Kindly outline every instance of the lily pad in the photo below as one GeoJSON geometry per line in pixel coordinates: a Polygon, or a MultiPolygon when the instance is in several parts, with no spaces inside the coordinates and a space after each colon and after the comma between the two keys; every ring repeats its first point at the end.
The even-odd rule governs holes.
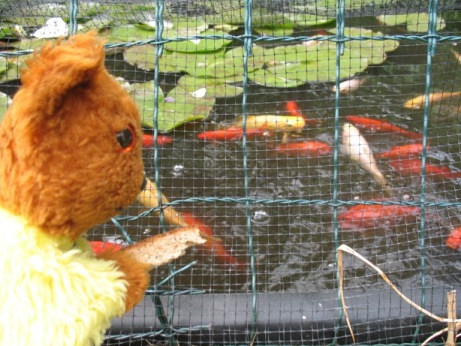
{"type": "Polygon", "coordinates": [[[306,80],[297,78],[297,71],[288,71],[285,65],[284,67],[265,69],[261,69],[253,72],[249,74],[249,78],[254,82],[258,84],[270,87],[285,88],[297,87],[301,85],[306,84],[306,80]]]}
{"type": "Polygon", "coordinates": [[[309,27],[325,25],[331,23],[335,22],[335,18],[333,17],[329,18],[329,17],[311,14],[305,13],[288,13],[284,15],[291,20],[296,26],[305,27],[309,27]]]}
{"type": "Polygon", "coordinates": [[[129,25],[118,26],[111,29],[108,38],[110,42],[126,42],[142,40],[150,40],[155,39],[155,32],[149,30],[145,30],[137,26],[129,24],[129,25]]]}
{"type": "MultiPolygon", "coordinates": [[[[429,28],[429,18],[430,18],[428,13],[410,13],[412,14],[389,15],[382,15],[377,17],[378,21],[387,25],[392,26],[401,25],[406,23],[408,31],[413,32],[428,32],[429,28]]],[[[437,17],[437,21],[436,30],[438,31],[443,29],[446,25],[444,19],[440,17],[437,17]]]]}
{"type": "MultiPolygon", "coordinates": [[[[201,94],[189,92],[181,87],[178,86],[168,93],[167,98],[159,89],[158,106],[158,130],[161,132],[168,132],[177,127],[191,121],[207,119],[215,103],[215,99],[201,94]]],[[[131,94],[140,109],[142,116],[142,124],[147,127],[154,128],[154,81],[144,83],[135,83],[130,85],[132,89],[131,94]]]]}
{"type": "MultiPolygon", "coordinates": [[[[205,53],[217,51],[221,49],[232,42],[223,38],[219,38],[190,39],[183,41],[171,42],[164,45],[165,49],[167,50],[185,53],[205,53]]],[[[225,33],[219,30],[214,30],[210,29],[205,31],[199,34],[206,36],[223,36],[225,33]]]]}
{"type": "MultiPolygon", "coordinates": [[[[27,55],[22,56],[7,58],[6,63],[7,68],[6,73],[2,73],[0,76],[0,83],[7,82],[5,81],[15,80],[19,78],[20,77],[21,69],[25,67],[25,61],[31,56],[27,55]]],[[[2,66],[4,66],[3,61],[4,58],[0,58],[0,71],[2,66]]],[[[0,72],[4,72],[6,70],[4,70],[0,72]]]]}
{"type": "Polygon", "coordinates": [[[2,73],[7,70],[8,66],[7,59],[3,57],[0,57],[0,73],[2,73]]]}
{"type": "Polygon", "coordinates": [[[191,93],[198,92],[196,91],[205,89],[206,95],[208,97],[220,98],[221,97],[235,97],[243,92],[243,88],[235,86],[220,82],[216,79],[212,78],[196,78],[192,76],[183,76],[178,80],[178,85],[186,90],[191,93]]]}

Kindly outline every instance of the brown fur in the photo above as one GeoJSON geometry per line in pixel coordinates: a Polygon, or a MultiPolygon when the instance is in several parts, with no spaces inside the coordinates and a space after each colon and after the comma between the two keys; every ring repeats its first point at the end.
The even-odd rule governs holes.
{"type": "MultiPolygon", "coordinates": [[[[130,205],[140,192],[144,174],[141,153],[141,130],[138,110],[129,96],[107,72],[104,66],[104,44],[98,41],[94,33],[71,37],[68,41],[46,46],[28,62],[28,67],[23,73],[22,84],[0,126],[0,206],[15,214],[23,217],[53,236],[65,236],[73,240],[92,227],[119,213],[120,209],[130,205]],[[115,137],[117,133],[128,127],[134,128],[138,139],[135,148],[129,152],[123,152],[115,137]]],[[[104,255],[104,257],[116,260],[129,282],[129,291],[126,306],[130,308],[142,299],[148,280],[147,267],[121,254],[104,255]]]]}

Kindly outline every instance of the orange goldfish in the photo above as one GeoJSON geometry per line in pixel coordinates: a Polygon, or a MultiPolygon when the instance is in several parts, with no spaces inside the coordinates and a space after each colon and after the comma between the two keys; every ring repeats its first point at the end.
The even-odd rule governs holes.
{"type": "MultiPolygon", "coordinates": [[[[230,128],[218,130],[210,131],[203,132],[197,135],[198,139],[209,141],[225,141],[238,140],[243,137],[243,129],[239,127],[230,127],[230,128]]],[[[247,127],[246,132],[247,136],[260,135],[264,134],[265,130],[261,129],[253,128],[253,129],[247,127]]]]}
{"type": "Polygon", "coordinates": [[[286,106],[287,111],[293,116],[298,116],[304,118],[305,122],[308,124],[312,125],[316,125],[320,123],[320,121],[313,119],[309,119],[304,116],[299,107],[296,101],[287,101],[286,106]]]}
{"type": "MultiPolygon", "coordinates": [[[[142,147],[150,147],[154,146],[154,136],[149,134],[143,134],[142,139],[142,147]]],[[[173,138],[165,135],[158,135],[157,138],[157,143],[160,145],[173,143],[173,138]]]]}
{"type": "MultiPolygon", "coordinates": [[[[445,99],[457,96],[461,96],[461,91],[456,91],[458,92],[445,92],[433,93],[429,94],[429,100],[431,103],[434,102],[439,102],[445,99]]],[[[416,97],[405,102],[404,106],[405,108],[416,109],[422,108],[424,106],[426,98],[426,95],[420,95],[416,97]]]]}
{"type": "Polygon", "coordinates": [[[198,227],[201,232],[205,234],[208,238],[206,242],[203,246],[205,249],[217,257],[221,261],[226,264],[235,266],[239,269],[244,270],[247,268],[247,264],[239,260],[235,257],[229,254],[225,248],[222,242],[215,238],[212,228],[205,224],[191,213],[183,212],[182,215],[186,223],[190,226],[194,226],[198,227]]]}
{"type": "Polygon", "coordinates": [[[289,156],[296,156],[301,155],[309,157],[316,157],[330,154],[334,149],[328,144],[323,142],[317,141],[304,141],[302,142],[298,142],[282,144],[278,145],[275,150],[281,153],[285,154],[289,156]]]}
{"type": "MultiPolygon", "coordinates": [[[[389,162],[390,166],[397,171],[402,174],[409,175],[418,175],[421,173],[422,165],[421,160],[417,159],[406,159],[402,160],[393,160],[389,162]]],[[[426,174],[435,178],[456,179],[461,177],[461,172],[455,172],[451,171],[448,167],[444,166],[436,166],[429,164],[425,165],[426,174]]]]}
{"type": "Polygon", "coordinates": [[[376,157],[383,158],[393,159],[396,158],[402,158],[414,156],[417,156],[422,153],[423,149],[423,145],[419,143],[414,143],[416,144],[411,144],[400,146],[394,146],[387,152],[381,153],[376,155],[376,157]]]}
{"type": "Polygon", "coordinates": [[[344,212],[340,213],[338,216],[338,220],[342,229],[359,229],[372,228],[376,226],[381,225],[385,222],[393,222],[394,224],[398,223],[401,219],[409,216],[414,217],[418,216],[420,212],[420,207],[393,205],[369,204],[371,205],[363,204],[359,204],[349,208],[344,212]]]}
{"type": "Polygon", "coordinates": [[[89,241],[89,244],[95,254],[98,255],[106,251],[114,252],[119,250],[122,249],[122,245],[117,243],[102,241],[89,241]]]}
{"type": "Polygon", "coordinates": [[[446,241],[446,245],[450,248],[454,250],[459,250],[461,247],[461,227],[458,227],[451,231],[451,232],[446,241]]]}
{"type": "Polygon", "coordinates": [[[413,132],[408,131],[398,126],[392,124],[384,120],[380,120],[363,117],[352,115],[347,115],[345,119],[356,126],[363,129],[374,132],[379,132],[396,133],[407,137],[413,139],[419,139],[423,138],[423,135],[419,133],[413,132]]]}

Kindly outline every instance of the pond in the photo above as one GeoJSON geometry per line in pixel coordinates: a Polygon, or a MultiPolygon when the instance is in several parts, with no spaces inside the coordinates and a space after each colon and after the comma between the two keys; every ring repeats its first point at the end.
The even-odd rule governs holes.
{"type": "MultiPolygon", "coordinates": [[[[247,215],[250,215],[255,259],[256,284],[258,292],[318,292],[337,287],[333,208],[327,202],[333,199],[333,154],[316,158],[287,156],[275,149],[283,140],[282,133],[271,133],[266,136],[249,137],[246,145],[248,188],[249,197],[264,202],[252,204],[249,210],[238,198],[245,198],[244,152],[241,141],[210,142],[199,140],[196,134],[233,124],[241,114],[242,95],[231,98],[218,98],[209,119],[181,126],[169,133],[175,141],[158,149],[158,168],[163,193],[172,201],[194,198],[212,198],[211,202],[180,203],[175,209],[191,212],[212,228],[228,252],[243,262],[248,261],[247,215]],[[228,200],[215,202],[216,198],[228,200]]],[[[383,119],[408,130],[423,133],[423,110],[403,108],[405,101],[425,92],[426,46],[406,40],[396,51],[389,53],[385,64],[368,67],[362,76],[366,82],[351,94],[341,95],[339,114],[341,128],[347,114],[383,119]]],[[[399,217],[395,224],[392,218],[379,221],[369,229],[338,230],[338,244],[346,243],[377,265],[402,287],[416,287],[420,285],[421,245],[421,216],[413,217],[399,217]]],[[[306,118],[320,120],[319,126],[308,126],[298,133],[290,133],[288,141],[318,140],[334,146],[334,82],[307,84],[287,89],[269,88],[250,83],[247,96],[247,114],[272,114],[287,115],[286,102],[295,99],[306,118]]],[[[460,254],[445,246],[445,242],[451,230],[461,224],[458,206],[436,206],[425,209],[425,273],[428,286],[459,286],[460,254]]],[[[220,259],[197,248],[178,261],[177,268],[195,259],[198,264],[175,279],[176,288],[193,288],[215,293],[246,293],[251,291],[251,270],[242,270],[220,263],[220,259]]],[[[453,171],[461,171],[461,124],[459,116],[461,102],[458,96],[431,106],[429,117],[427,161],[432,165],[447,166],[453,171]]],[[[373,200],[386,197],[368,173],[339,151],[339,165],[337,199],[342,201],[373,200]]],[[[434,91],[461,91],[461,67],[452,52],[456,47],[450,44],[439,44],[432,62],[432,83],[434,91]]],[[[378,159],[379,168],[392,184],[392,201],[421,202],[421,180],[418,175],[408,176],[395,171],[386,159],[378,159]]],[[[461,191],[461,179],[440,179],[428,176],[425,186],[424,201],[437,203],[458,202],[461,191]]],[[[347,259],[347,287],[365,289],[369,285],[384,285],[376,275],[371,275],[361,262],[347,259]]],[[[419,142],[397,134],[363,132],[374,154],[383,153],[396,146],[419,142]]],[[[148,234],[157,232],[159,220],[155,215],[126,223],[128,229],[138,228],[132,236],[140,236],[139,229],[145,229],[148,234]]],[[[152,180],[155,176],[153,148],[145,149],[144,156],[147,173],[152,180]]],[[[145,81],[154,77],[148,72],[133,69],[125,78],[145,81]]],[[[162,88],[171,89],[180,75],[161,75],[162,88]]],[[[168,274],[168,268],[161,268],[154,273],[155,280],[159,280],[168,274]]],[[[338,213],[345,211],[348,206],[339,206],[338,213]]],[[[104,232],[111,232],[112,226],[106,225],[104,232]]],[[[133,208],[129,213],[137,213],[140,209],[133,208]]]]}

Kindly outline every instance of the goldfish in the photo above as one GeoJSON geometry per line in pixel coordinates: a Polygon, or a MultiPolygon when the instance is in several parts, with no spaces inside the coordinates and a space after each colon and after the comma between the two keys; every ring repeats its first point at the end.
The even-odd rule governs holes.
{"type": "Polygon", "coordinates": [[[286,106],[287,111],[293,116],[298,116],[304,118],[304,119],[306,123],[312,125],[316,125],[320,123],[320,121],[313,119],[309,119],[305,116],[304,116],[299,107],[296,101],[287,101],[286,106]]]}
{"type": "MultiPolygon", "coordinates": [[[[353,78],[348,80],[344,81],[339,84],[339,92],[342,94],[347,94],[351,93],[355,91],[359,88],[359,86],[365,83],[366,82],[366,78],[353,78]]],[[[336,84],[332,89],[333,92],[336,92],[336,84]]]]}
{"type": "MultiPolygon", "coordinates": [[[[218,130],[210,131],[203,132],[197,135],[198,139],[209,141],[225,141],[238,140],[243,137],[243,129],[239,127],[230,127],[230,128],[218,130]]],[[[263,135],[265,130],[256,128],[250,129],[247,128],[246,132],[247,136],[251,136],[260,134],[263,135]]]]}
{"type": "Polygon", "coordinates": [[[384,120],[371,119],[369,118],[352,115],[349,115],[344,118],[348,121],[358,127],[369,131],[376,132],[397,133],[412,139],[419,139],[424,138],[422,134],[415,132],[411,132],[404,129],[398,126],[392,124],[384,120]]]}
{"type": "Polygon", "coordinates": [[[411,144],[399,146],[393,146],[389,151],[375,155],[377,156],[375,157],[392,159],[395,158],[402,158],[414,156],[417,156],[422,153],[423,149],[423,145],[419,143],[413,143],[415,144],[411,144]]]}
{"type": "Polygon", "coordinates": [[[451,232],[446,241],[446,245],[450,248],[454,250],[459,250],[461,247],[461,227],[458,227],[451,231],[451,232]]]}
{"type": "Polygon", "coordinates": [[[366,228],[370,228],[381,225],[385,222],[390,222],[397,223],[400,219],[411,216],[416,218],[420,213],[420,207],[393,205],[371,204],[359,204],[349,208],[338,215],[338,220],[342,229],[352,229],[357,228],[361,229],[366,228]]]}
{"type": "MultiPolygon", "coordinates": [[[[143,134],[142,137],[142,147],[150,147],[154,146],[154,136],[149,134],[143,134]]],[[[173,138],[169,136],[163,135],[158,135],[157,138],[157,143],[160,145],[173,143],[173,138]]]]}
{"type": "Polygon", "coordinates": [[[275,150],[281,153],[285,154],[289,156],[293,156],[304,155],[308,157],[316,157],[330,154],[334,150],[329,144],[319,141],[304,141],[302,142],[297,142],[281,144],[276,147],[275,150]]]}
{"type": "MultiPolygon", "coordinates": [[[[156,208],[158,205],[158,191],[156,186],[151,180],[146,177],[146,185],[143,191],[138,195],[137,199],[139,203],[148,208],[156,208]]],[[[163,214],[164,220],[168,223],[172,225],[179,226],[183,227],[187,225],[181,215],[171,206],[168,207],[163,209],[163,214]]],[[[161,200],[162,204],[170,203],[167,198],[162,192],[161,196],[161,200]]],[[[160,212],[155,212],[158,214],[160,212]]]]}
{"type": "MultiPolygon", "coordinates": [[[[422,165],[421,160],[417,159],[406,159],[402,160],[393,160],[388,163],[394,169],[400,173],[406,175],[417,175],[421,173],[422,165]]],[[[461,178],[461,172],[454,172],[449,168],[445,166],[437,166],[430,164],[426,163],[425,168],[426,174],[436,178],[454,179],[461,178]]]]}
{"type": "Polygon", "coordinates": [[[362,168],[370,173],[376,182],[384,188],[387,193],[391,193],[391,188],[387,180],[380,171],[372,152],[367,142],[356,127],[346,122],[343,127],[343,144],[342,148],[343,152],[350,156],[351,159],[359,164],[362,168]]]}
{"type": "MultiPolygon", "coordinates": [[[[439,102],[445,99],[458,96],[461,96],[461,91],[456,91],[458,92],[443,92],[433,93],[429,94],[429,101],[432,102],[439,102]]],[[[405,102],[404,106],[405,108],[416,109],[422,108],[424,106],[426,98],[426,95],[420,95],[416,97],[405,102]]]]}
{"type": "Polygon", "coordinates": [[[207,241],[203,246],[205,249],[213,254],[221,261],[225,264],[236,266],[237,268],[242,270],[247,268],[247,264],[241,261],[235,257],[228,253],[223,244],[219,239],[215,238],[212,228],[205,224],[200,220],[198,218],[187,212],[183,212],[182,216],[187,224],[190,226],[196,226],[204,234],[208,237],[207,241]]]}
{"type": "Polygon", "coordinates": [[[98,255],[106,251],[110,251],[113,252],[122,249],[122,245],[117,243],[102,241],[89,241],[89,244],[91,248],[96,255],[98,255]]]}
{"type": "MultiPolygon", "coordinates": [[[[290,116],[268,115],[255,115],[253,116],[248,116],[246,120],[246,129],[257,129],[271,131],[300,131],[307,124],[304,118],[300,116],[290,116]]],[[[235,124],[240,127],[243,125],[243,118],[235,124]]]]}

